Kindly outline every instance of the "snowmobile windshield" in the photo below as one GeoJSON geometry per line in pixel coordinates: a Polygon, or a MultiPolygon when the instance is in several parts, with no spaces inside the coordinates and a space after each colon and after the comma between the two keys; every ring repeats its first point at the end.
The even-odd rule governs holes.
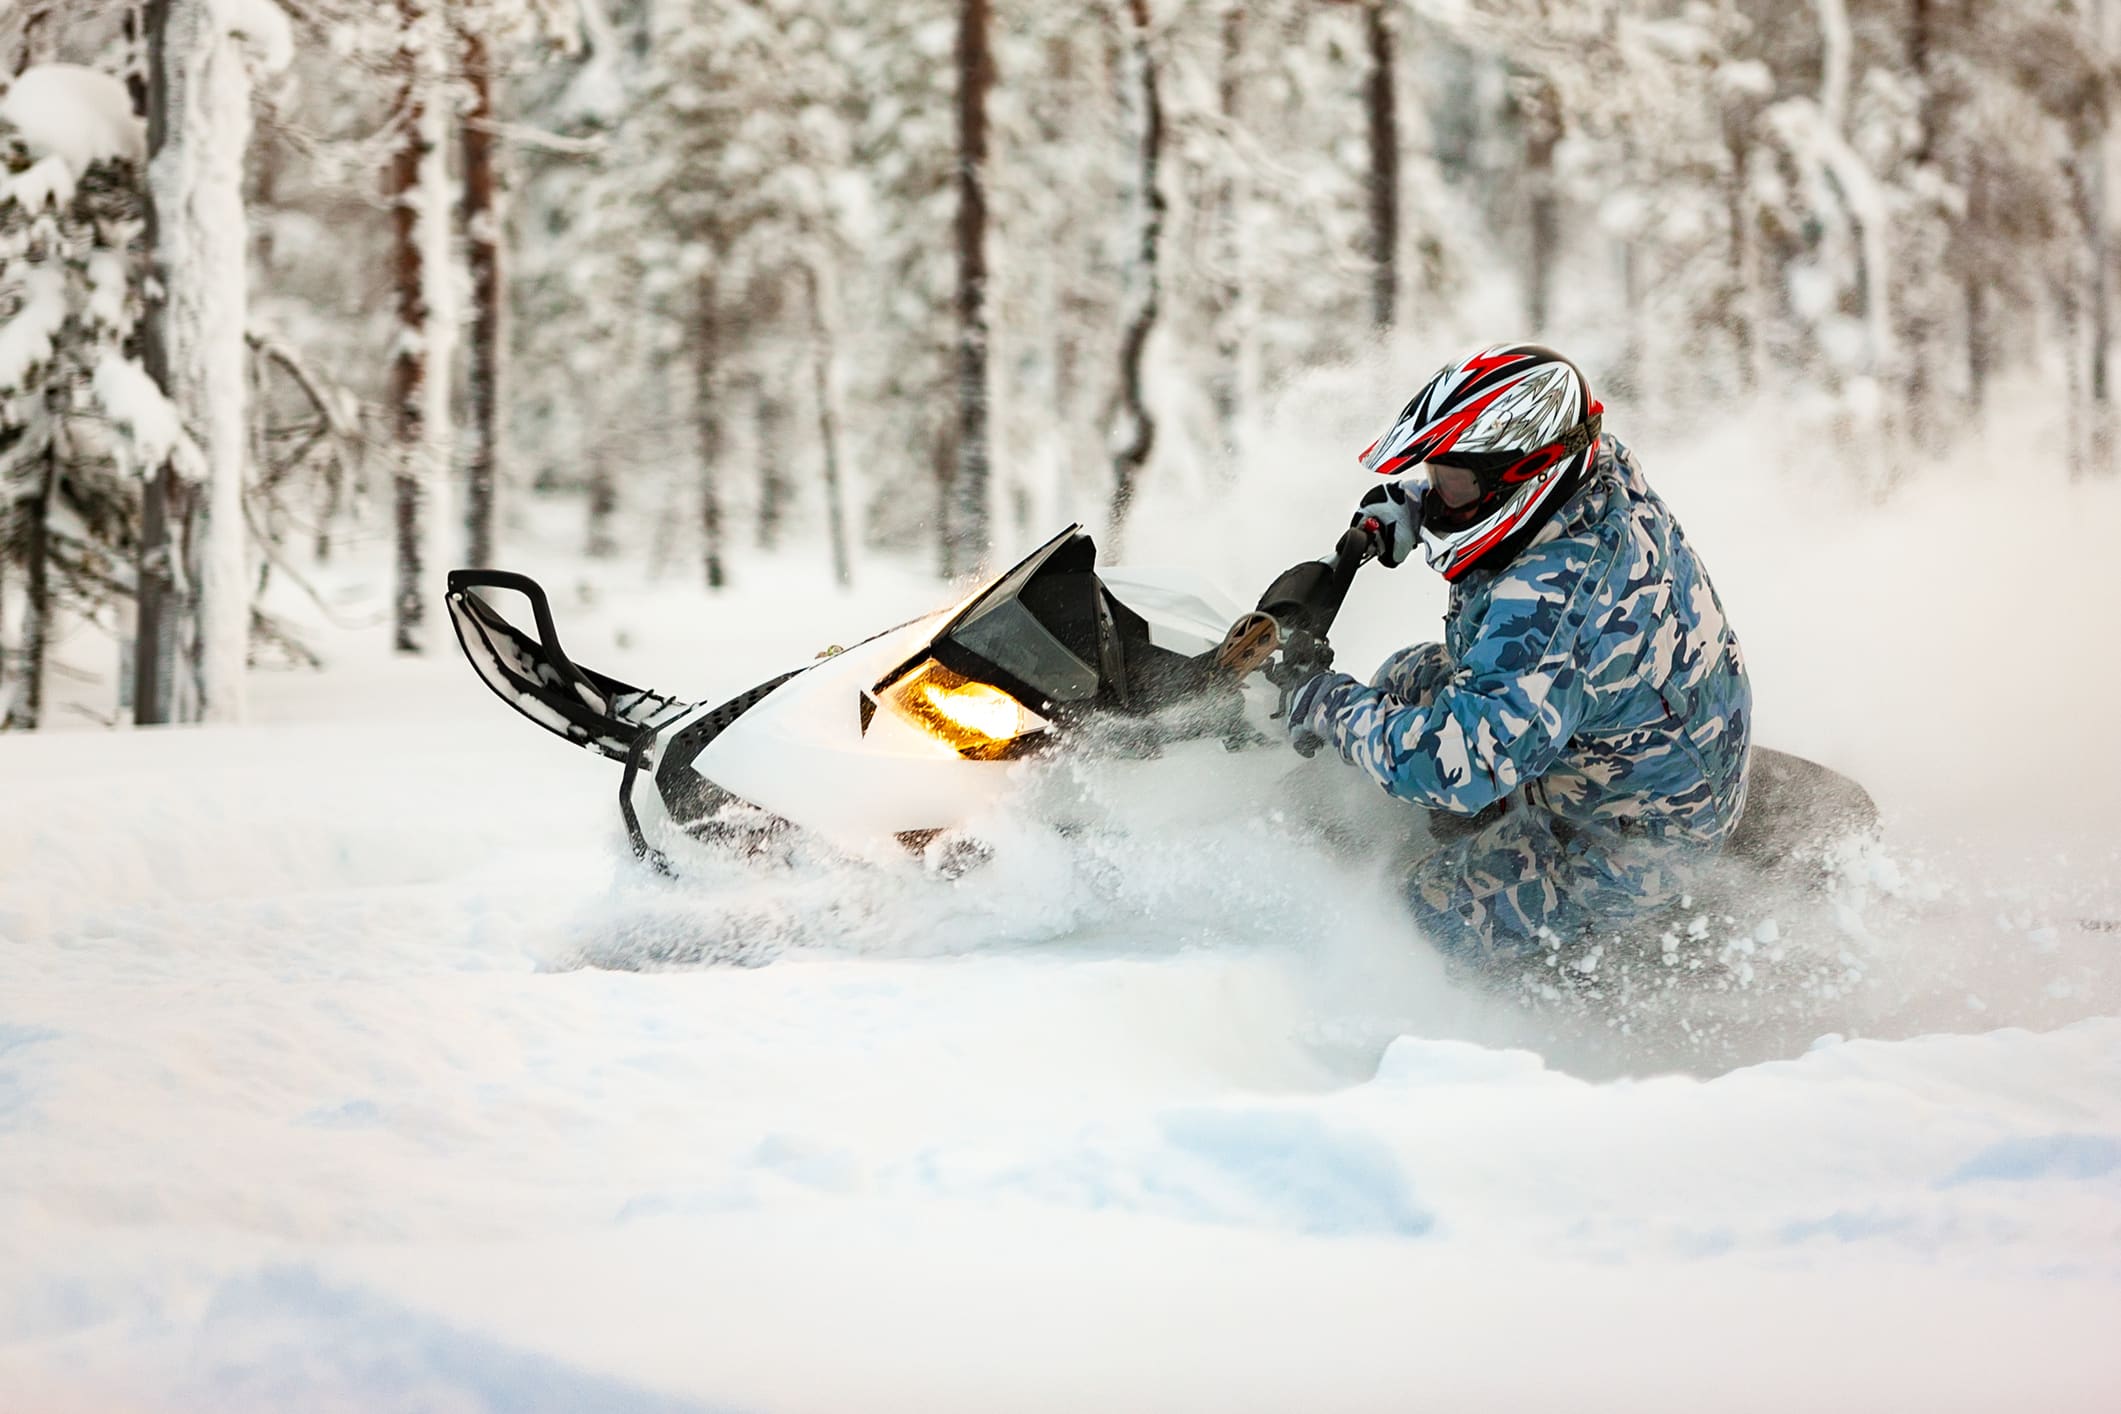
{"type": "Polygon", "coordinates": [[[940,632],[930,647],[934,658],[967,678],[990,681],[1032,703],[1082,704],[1098,696],[1110,647],[1109,615],[1102,610],[1102,590],[1094,570],[1095,545],[1073,526],[995,581],[940,632]]]}

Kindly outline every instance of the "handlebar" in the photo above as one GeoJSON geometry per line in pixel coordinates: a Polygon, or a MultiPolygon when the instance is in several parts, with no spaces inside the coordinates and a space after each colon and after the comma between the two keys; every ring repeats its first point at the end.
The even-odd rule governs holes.
{"type": "Polygon", "coordinates": [[[1360,567],[1378,553],[1374,536],[1362,526],[1353,526],[1342,534],[1330,557],[1297,565],[1276,579],[1261,597],[1257,611],[1274,616],[1286,630],[1299,629],[1321,639],[1327,636],[1360,567]]]}
{"type": "Polygon", "coordinates": [[[1359,567],[1378,554],[1375,535],[1359,524],[1342,533],[1330,557],[1302,562],[1279,576],[1261,597],[1256,610],[1238,621],[1212,656],[1217,665],[1240,676],[1259,668],[1277,651],[1309,661],[1316,654],[1330,655],[1324,644],[1359,567]]]}
{"type": "Polygon", "coordinates": [[[1332,580],[1334,590],[1331,608],[1320,632],[1329,627],[1361,566],[1378,555],[1379,549],[1375,535],[1367,526],[1355,525],[1344,532],[1336,544],[1331,562],[1332,580]]]}

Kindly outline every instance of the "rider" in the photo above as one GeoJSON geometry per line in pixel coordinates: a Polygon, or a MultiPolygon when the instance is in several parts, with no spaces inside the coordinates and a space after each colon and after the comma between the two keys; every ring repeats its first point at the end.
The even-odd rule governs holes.
{"type": "Polygon", "coordinates": [[[1416,544],[1452,587],[1442,643],[1422,643],[1389,656],[1367,686],[1341,672],[1318,673],[1290,697],[1289,731],[1324,741],[1398,797],[1431,810],[1476,818],[1469,834],[1412,867],[1407,891],[1423,930],[1450,954],[1468,961],[1540,960],[1679,897],[1685,859],[1715,850],[1735,828],[1746,799],[1751,697],[1741,651],[1703,566],[1623,445],[1601,432],[1602,410],[1574,363],[1542,345],[1493,345],[1438,371],[1359,460],[1380,475],[1409,474],[1368,491],[1355,512],[1388,567],[1403,563],[1416,544]]]}

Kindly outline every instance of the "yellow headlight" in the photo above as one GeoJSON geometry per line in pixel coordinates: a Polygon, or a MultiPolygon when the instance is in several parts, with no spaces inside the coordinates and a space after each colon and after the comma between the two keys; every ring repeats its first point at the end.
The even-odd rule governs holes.
{"type": "Polygon", "coordinates": [[[969,680],[929,658],[881,689],[879,698],[907,719],[944,741],[965,757],[991,760],[1017,739],[1046,725],[1042,719],[1008,694],[987,684],[969,680]]]}

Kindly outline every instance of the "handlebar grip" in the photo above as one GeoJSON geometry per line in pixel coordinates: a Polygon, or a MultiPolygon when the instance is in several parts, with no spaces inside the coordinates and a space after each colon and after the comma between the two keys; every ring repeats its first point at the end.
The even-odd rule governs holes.
{"type": "Polygon", "coordinates": [[[1358,525],[1351,527],[1343,533],[1335,547],[1331,571],[1338,598],[1345,595],[1361,565],[1377,555],[1378,547],[1374,535],[1365,527],[1358,525]]]}

